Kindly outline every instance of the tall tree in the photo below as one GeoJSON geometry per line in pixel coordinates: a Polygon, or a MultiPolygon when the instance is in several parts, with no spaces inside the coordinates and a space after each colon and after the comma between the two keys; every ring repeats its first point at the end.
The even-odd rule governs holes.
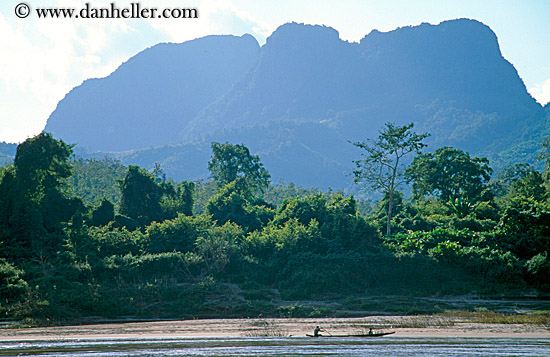
{"type": "Polygon", "coordinates": [[[58,190],[62,188],[64,181],[72,174],[72,165],[68,160],[72,154],[72,146],[67,144],[62,141],[54,139],[52,135],[43,131],[42,133],[25,141],[18,146],[14,162],[19,191],[28,199],[37,202],[44,198],[47,191],[52,190],[58,190]]]}
{"type": "Polygon", "coordinates": [[[134,165],[130,165],[124,179],[120,182],[121,196],[119,212],[123,215],[131,218],[143,226],[149,225],[152,221],[162,221],[175,218],[180,213],[187,215],[192,215],[194,184],[186,181],[176,184],[171,180],[167,180],[158,164],[152,174],[144,169],[134,165]]]}
{"type": "Polygon", "coordinates": [[[83,211],[85,208],[80,200],[69,195],[66,189],[66,179],[71,175],[72,167],[69,159],[72,154],[72,146],[54,138],[51,134],[44,132],[34,137],[28,139],[17,147],[16,155],[13,166],[5,171],[0,186],[0,192],[8,190],[9,194],[0,198],[0,205],[5,206],[0,212],[0,226],[5,226],[9,232],[3,240],[7,243],[10,254],[14,257],[38,257],[43,262],[54,256],[62,243],[62,235],[58,233],[62,228],[61,222],[68,222],[77,211],[83,211]],[[7,223],[4,217],[9,217],[7,223]]]}
{"type": "Polygon", "coordinates": [[[208,164],[208,168],[211,174],[211,178],[217,183],[218,187],[222,187],[231,182],[238,180],[243,180],[249,189],[262,191],[269,185],[270,175],[261,162],[259,156],[251,154],[248,148],[243,144],[232,145],[228,143],[222,144],[215,142],[211,144],[212,152],[212,157],[208,164]]]}
{"type": "Polygon", "coordinates": [[[162,213],[160,202],[163,194],[162,189],[155,181],[153,175],[144,169],[134,165],[130,165],[124,179],[120,182],[121,196],[119,212],[137,221],[143,225],[147,225],[155,220],[160,220],[162,213]]]}
{"type": "Polygon", "coordinates": [[[417,196],[433,195],[439,197],[443,203],[449,205],[459,216],[467,214],[470,206],[482,199],[482,194],[493,170],[488,165],[489,161],[485,158],[472,157],[467,153],[461,150],[449,147],[441,147],[433,153],[425,153],[416,157],[406,172],[407,177],[413,182],[413,193],[417,196]]]}
{"type": "Polygon", "coordinates": [[[377,139],[368,139],[368,141],[352,143],[367,152],[362,154],[363,159],[354,161],[357,169],[353,171],[355,178],[355,183],[364,181],[370,184],[373,190],[380,190],[387,192],[388,198],[387,223],[386,234],[391,236],[391,224],[394,193],[397,187],[406,182],[404,174],[405,169],[404,158],[408,155],[414,153],[419,154],[425,145],[422,141],[430,135],[426,133],[422,134],[418,134],[413,131],[414,123],[402,126],[396,126],[392,123],[386,123],[384,127],[379,131],[379,135],[377,139]]]}

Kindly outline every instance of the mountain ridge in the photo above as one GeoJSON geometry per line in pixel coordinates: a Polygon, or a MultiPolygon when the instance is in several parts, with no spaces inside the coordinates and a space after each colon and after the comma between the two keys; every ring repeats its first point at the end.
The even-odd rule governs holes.
{"type": "MultiPolygon", "coordinates": [[[[134,121],[126,119],[126,124],[111,133],[97,133],[102,139],[86,136],[93,151],[128,152],[113,155],[123,158],[125,163],[149,162],[153,152],[157,153],[156,160],[167,164],[166,172],[178,179],[205,178],[205,170],[188,169],[191,164],[205,167],[208,157],[203,154],[211,141],[244,143],[259,154],[274,178],[295,178],[299,185],[341,188],[349,186],[352,160],[358,159],[358,153],[349,142],[374,137],[384,122],[391,121],[399,125],[414,122],[416,131],[432,133],[428,142],[430,150],[446,145],[487,156],[501,167],[514,162],[514,147],[526,152],[521,158],[533,163],[536,155],[535,143],[548,134],[544,109],[530,95],[513,65],[502,56],[496,34],[487,26],[476,20],[456,19],[433,25],[425,23],[384,32],[373,30],[356,43],[340,40],[338,31],[326,26],[291,23],[282,25],[260,46],[250,35],[221,37],[213,36],[165,47],[166,53],[148,62],[131,59],[105,79],[89,83],[105,86],[111,81],[118,82],[127,108],[137,107],[143,115],[134,121]],[[143,71],[136,63],[151,65],[161,75],[150,83],[135,82],[134,92],[129,91],[126,77],[139,76],[143,71]],[[169,78],[183,61],[188,72],[176,79],[169,78]],[[165,95],[156,101],[146,98],[155,88],[165,95]],[[159,149],[164,144],[182,148],[182,153],[159,149]],[[182,101],[190,106],[186,112],[181,106],[182,101]],[[227,75],[221,79],[212,73],[227,75]],[[219,56],[204,56],[205,52],[219,56]],[[140,87],[149,86],[149,92],[140,87]],[[195,159],[205,160],[201,165],[195,159]]],[[[83,89],[77,87],[62,100],[48,121],[47,130],[69,142],[80,142],[62,126],[83,89]]],[[[105,115],[109,124],[116,121],[111,112],[130,116],[114,102],[102,101],[100,96],[86,98],[105,111],[81,110],[79,120],[100,127],[98,116],[105,115]]]]}
{"type": "Polygon", "coordinates": [[[109,150],[116,151],[160,145],[178,140],[177,134],[183,129],[186,120],[192,117],[203,107],[229,89],[233,84],[249,67],[259,48],[257,41],[250,35],[236,36],[209,36],[179,44],[161,43],[142,51],[122,64],[111,74],[104,78],[87,80],[69,92],[65,98],[61,100],[48,120],[45,130],[92,150],[109,150]]]}

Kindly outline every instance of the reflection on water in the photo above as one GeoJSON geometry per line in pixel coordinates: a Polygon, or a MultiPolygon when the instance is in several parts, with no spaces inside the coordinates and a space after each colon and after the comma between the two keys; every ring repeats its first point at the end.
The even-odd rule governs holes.
{"type": "Polygon", "coordinates": [[[367,356],[516,356],[550,356],[550,339],[508,339],[486,338],[403,338],[393,335],[392,337],[375,339],[345,338],[310,339],[306,338],[199,338],[179,339],[126,339],[23,342],[0,342],[0,355],[5,356],[165,356],[367,356]]]}

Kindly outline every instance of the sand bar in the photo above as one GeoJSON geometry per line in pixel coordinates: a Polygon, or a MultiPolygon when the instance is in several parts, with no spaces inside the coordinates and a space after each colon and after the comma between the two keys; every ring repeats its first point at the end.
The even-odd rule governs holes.
{"type": "Polygon", "coordinates": [[[86,325],[28,328],[8,328],[0,329],[0,341],[33,341],[56,340],[169,338],[254,337],[271,336],[275,337],[294,336],[304,336],[312,331],[318,325],[325,329],[327,334],[344,334],[365,333],[370,327],[378,331],[396,331],[392,336],[409,337],[447,337],[510,338],[550,338],[550,329],[546,326],[510,324],[484,324],[433,317],[396,317],[332,318],[288,318],[214,319],[141,322],[109,323],[86,325]]]}

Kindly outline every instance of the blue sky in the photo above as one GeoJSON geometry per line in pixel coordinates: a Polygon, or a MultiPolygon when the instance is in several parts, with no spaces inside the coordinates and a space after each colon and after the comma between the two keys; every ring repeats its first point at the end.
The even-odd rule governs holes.
{"type": "Polygon", "coordinates": [[[496,34],[504,57],[514,65],[532,95],[543,104],[550,100],[550,0],[475,0],[387,0],[383,1],[365,0],[316,1],[312,0],[146,0],[138,1],[142,7],[199,8],[199,19],[101,19],[38,19],[34,13],[24,20],[15,16],[15,7],[23,1],[33,9],[40,7],[61,7],[81,9],[87,1],[93,7],[108,7],[111,2],[121,9],[133,1],[120,0],[3,0],[0,4],[0,141],[19,142],[40,132],[44,127],[48,117],[65,94],[86,79],[107,76],[123,62],[140,51],[159,42],[181,42],[211,34],[253,34],[261,44],[278,26],[291,21],[310,24],[322,24],[336,28],[343,40],[358,41],[372,30],[389,31],[401,26],[416,25],[425,22],[436,24],[446,20],[465,17],[476,19],[490,26],[496,34]]]}

